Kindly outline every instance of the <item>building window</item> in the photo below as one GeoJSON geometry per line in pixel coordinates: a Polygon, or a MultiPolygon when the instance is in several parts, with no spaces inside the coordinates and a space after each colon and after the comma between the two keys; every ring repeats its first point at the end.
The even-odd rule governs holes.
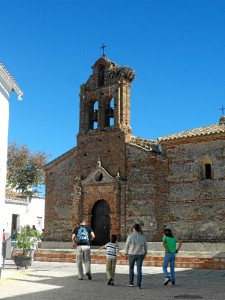
{"type": "Polygon", "coordinates": [[[211,158],[208,155],[204,157],[201,161],[201,172],[202,180],[210,179],[213,180],[214,178],[213,166],[211,158]]]}
{"type": "Polygon", "coordinates": [[[205,177],[204,175],[205,179],[212,179],[212,175],[211,164],[208,163],[204,165],[205,171],[204,169],[205,173],[205,177]]]}
{"type": "Polygon", "coordinates": [[[98,171],[95,176],[95,180],[98,182],[102,181],[103,177],[103,174],[99,171],[98,171]]]}

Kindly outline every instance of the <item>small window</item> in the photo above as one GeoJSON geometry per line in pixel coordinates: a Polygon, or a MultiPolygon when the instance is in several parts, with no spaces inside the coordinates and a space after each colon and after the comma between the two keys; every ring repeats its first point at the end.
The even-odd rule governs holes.
{"type": "Polygon", "coordinates": [[[102,181],[103,177],[103,174],[101,172],[97,172],[95,176],[95,180],[98,182],[102,181]]]}
{"type": "Polygon", "coordinates": [[[205,169],[205,179],[212,179],[212,175],[211,164],[206,164],[204,165],[205,169]]]}

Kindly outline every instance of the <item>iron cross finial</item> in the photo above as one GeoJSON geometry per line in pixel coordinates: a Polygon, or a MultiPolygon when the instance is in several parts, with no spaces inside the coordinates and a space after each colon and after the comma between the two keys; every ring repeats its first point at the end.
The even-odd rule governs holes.
{"type": "Polygon", "coordinates": [[[221,110],[222,111],[222,115],[224,115],[225,106],[224,108],[222,104],[222,108],[218,110],[221,110]]]}
{"type": "Polygon", "coordinates": [[[103,43],[101,47],[99,48],[102,49],[103,53],[102,56],[105,56],[104,49],[104,48],[107,46],[103,43]]]}

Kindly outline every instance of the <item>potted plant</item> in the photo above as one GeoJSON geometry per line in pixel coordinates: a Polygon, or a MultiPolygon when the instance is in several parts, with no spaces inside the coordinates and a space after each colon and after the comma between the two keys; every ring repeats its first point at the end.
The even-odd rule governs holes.
{"type": "Polygon", "coordinates": [[[16,255],[14,257],[14,261],[18,269],[21,267],[29,268],[27,267],[31,265],[35,249],[37,249],[38,242],[40,241],[41,235],[37,230],[33,229],[31,229],[29,225],[26,226],[21,228],[21,230],[17,230],[16,234],[17,238],[17,249],[20,249],[18,252],[18,250],[16,251],[16,255]]]}

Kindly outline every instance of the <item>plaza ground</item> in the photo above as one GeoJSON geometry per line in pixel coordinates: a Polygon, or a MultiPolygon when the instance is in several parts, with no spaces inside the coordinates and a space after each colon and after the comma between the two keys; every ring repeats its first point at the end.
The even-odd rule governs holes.
{"type": "Polygon", "coordinates": [[[176,268],[176,285],[163,286],[164,280],[161,267],[143,267],[143,285],[141,291],[135,287],[127,287],[128,277],[128,265],[118,265],[115,280],[115,286],[108,286],[106,277],[104,264],[92,264],[92,272],[93,278],[91,281],[86,278],[82,281],[77,281],[77,271],[75,263],[43,262],[35,261],[29,269],[25,269],[17,270],[13,260],[7,260],[0,281],[0,299],[47,300],[47,299],[62,300],[86,299],[90,300],[121,299],[125,300],[136,299],[168,300],[177,299],[193,299],[224,300],[225,288],[224,282],[225,278],[225,270],[184,269],[180,268],[176,268]]]}

